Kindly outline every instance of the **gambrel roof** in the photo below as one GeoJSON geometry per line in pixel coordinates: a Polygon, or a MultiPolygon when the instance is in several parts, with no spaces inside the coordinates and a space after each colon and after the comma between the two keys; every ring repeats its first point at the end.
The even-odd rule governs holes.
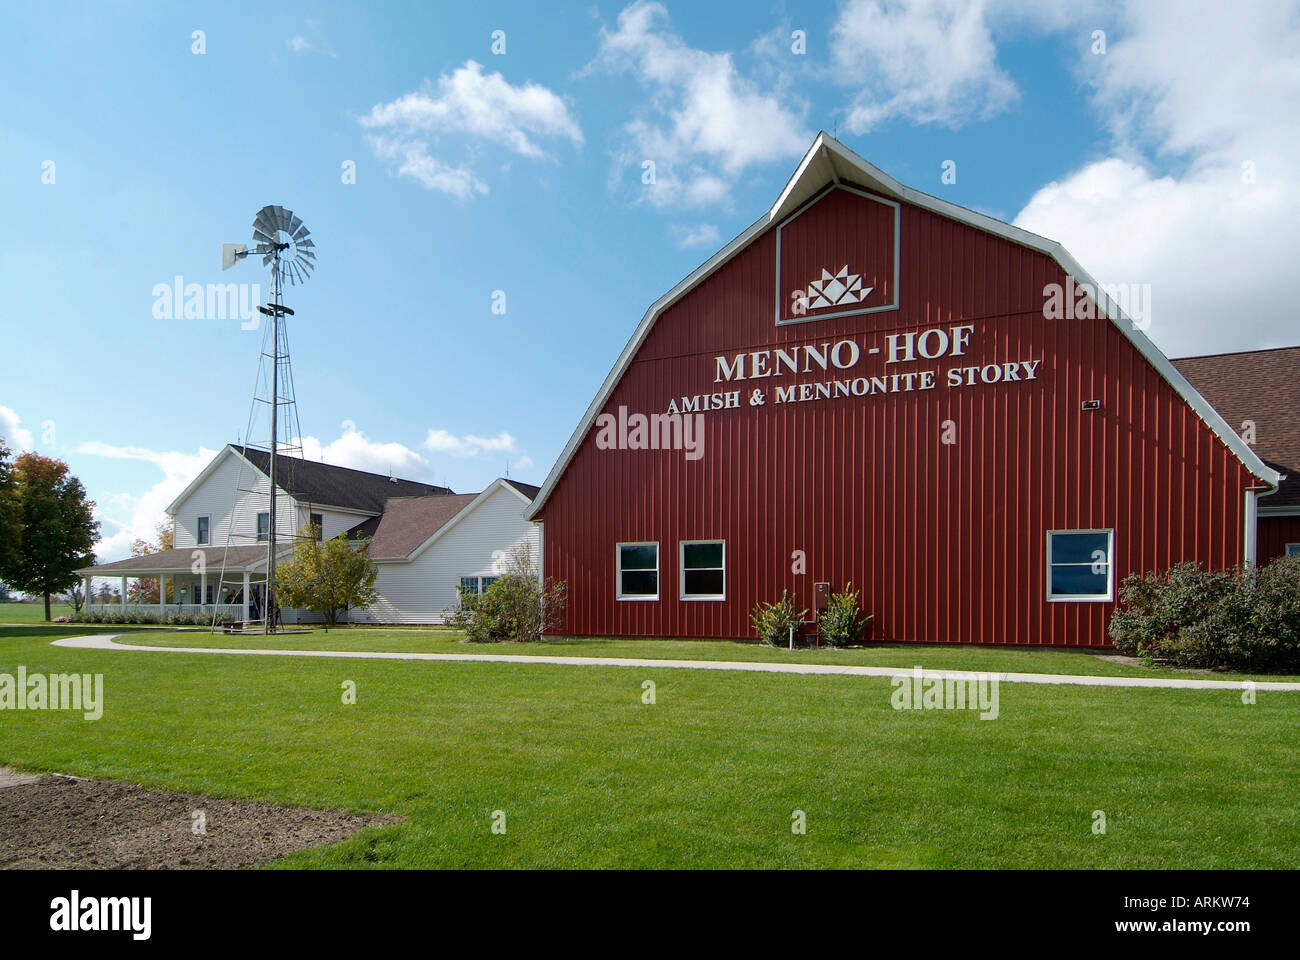
{"type": "Polygon", "coordinates": [[[1060,244],[1025,230],[905,186],[823,131],[819,133],[771,209],[648,308],[555,464],[526,517],[535,520],[654,325],[659,315],[770,228],[774,227],[830,186],[847,183],[892,199],[902,201],[1000,237],[1052,258],[1077,283],[1095,291],[1099,308],[1253,475],[1274,488],[1283,479],[1280,472],[1266,464],[1146,335],[1124,313],[1122,309],[1060,244]]]}

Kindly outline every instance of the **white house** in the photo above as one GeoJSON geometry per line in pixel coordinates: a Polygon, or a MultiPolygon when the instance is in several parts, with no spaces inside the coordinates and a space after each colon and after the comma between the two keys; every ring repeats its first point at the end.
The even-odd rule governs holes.
{"type": "MultiPolygon", "coordinates": [[[[519,543],[528,546],[534,559],[540,556],[537,527],[523,518],[539,488],[500,478],[479,494],[455,494],[448,488],[282,455],[277,458],[277,555],[287,559],[294,549],[292,536],[314,523],[326,539],[345,533],[353,540],[370,539],[370,553],[378,569],[376,588],[381,598],[369,608],[349,611],[353,623],[438,623],[455,604],[461,587],[480,591],[505,569],[505,560],[519,543]]],[[[94,578],[117,580],[125,598],[129,579],[161,580],[163,604],[141,605],[143,613],[224,613],[242,621],[259,618],[266,579],[270,488],[268,451],[252,447],[228,445],[166,509],[173,518],[173,550],[79,569],[86,582],[88,609],[122,609],[92,603],[94,578]]],[[[284,622],[311,620],[313,615],[283,608],[284,622]]]]}

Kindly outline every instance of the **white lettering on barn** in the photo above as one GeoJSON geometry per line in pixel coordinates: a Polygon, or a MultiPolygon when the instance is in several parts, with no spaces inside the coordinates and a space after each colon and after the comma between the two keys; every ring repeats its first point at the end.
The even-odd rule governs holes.
{"type": "MultiPolygon", "coordinates": [[[[778,404],[841,399],[946,388],[964,388],[1001,383],[1017,383],[1037,380],[1042,359],[1018,359],[972,364],[968,362],[900,372],[895,365],[963,358],[968,354],[975,325],[959,324],[951,326],[888,334],[876,342],[851,338],[746,351],[712,357],[714,385],[811,375],[817,379],[772,385],[771,400],[778,404]],[[882,369],[858,371],[860,365],[879,364],[882,369]]],[[[762,406],[767,402],[766,388],[750,388],[744,404],[739,390],[698,394],[669,398],[667,414],[697,413],[762,406]]]]}

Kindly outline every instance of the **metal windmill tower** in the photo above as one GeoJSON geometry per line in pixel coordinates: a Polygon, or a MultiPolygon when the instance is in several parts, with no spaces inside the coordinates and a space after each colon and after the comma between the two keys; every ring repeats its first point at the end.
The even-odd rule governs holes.
{"type": "MultiPolygon", "coordinates": [[[[267,577],[264,590],[263,633],[273,633],[277,631],[275,592],[277,549],[277,464],[285,455],[302,457],[301,436],[288,343],[286,318],[295,313],[283,303],[285,281],[295,286],[309,278],[315,266],[314,244],[302,220],[282,206],[268,205],[259,210],[253,222],[253,254],[262,256],[262,265],[271,271],[271,301],[257,308],[269,321],[264,328],[256,383],[245,442],[250,438],[259,403],[269,407],[269,511],[267,537],[267,577]],[[289,434],[281,440],[281,432],[289,434]]],[[[251,254],[246,244],[226,243],[222,250],[222,269],[227,269],[251,254]]],[[[225,560],[224,556],[220,584],[225,585],[225,560]]]]}

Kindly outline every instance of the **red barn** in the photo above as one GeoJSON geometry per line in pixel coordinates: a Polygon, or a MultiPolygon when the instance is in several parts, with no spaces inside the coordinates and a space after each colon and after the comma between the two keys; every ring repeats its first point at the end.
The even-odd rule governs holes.
{"type": "Polygon", "coordinates": [[[569,583],[563,634],[752,638],[751,609],[788,591],[812,610],[818,589],[859,589],[873,640],[1104,647],[1118,582],[1126,575],[1192,559],[1218,568],[1254,559],[1257,499],[1279,486],[1281,473],[1266,464],[1057,243],[903,186],[823,132],[768,212],[648,309],[550,474],[529,515],[543,524],[543,573],[569,583]]]}

